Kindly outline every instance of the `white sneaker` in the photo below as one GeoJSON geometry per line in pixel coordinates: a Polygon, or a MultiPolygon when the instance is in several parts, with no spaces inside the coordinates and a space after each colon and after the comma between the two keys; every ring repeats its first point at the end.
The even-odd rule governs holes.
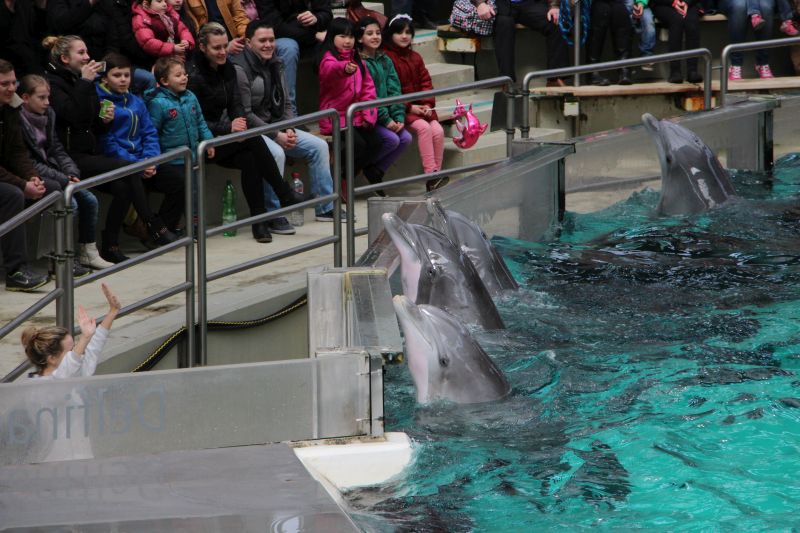
{"type": "Polygon", "coordinates": [[[113,264],[101,258],[96,246],[96,243],[81,243],[79,246],[79,251],[78,262],[85,266],[91,267],[92,269],[99,270],[113,266],[113,264]]]}

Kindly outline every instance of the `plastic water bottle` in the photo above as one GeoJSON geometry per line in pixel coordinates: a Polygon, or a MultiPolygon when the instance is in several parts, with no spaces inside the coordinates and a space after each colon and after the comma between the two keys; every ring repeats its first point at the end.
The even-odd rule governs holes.
{"type": "MultiPolygon", "coordinates": [[[[224,189],[222,201],[222,220],[223,224],[228,224],[237,221],[236,204],[236,192],[232,182],[228,180],[224,189]]],[[[237,233],[237,229],[227,231],[223,232],[223,236],[228,237],[234,237],[237,233]]]]}
{"type": "MultiPolygon", "coordinates": [[[[291,212],[289,215],[289,223],[295,227],[304,225],[304,209],[299,209],[291,212]]],[[[292,178],[290,185],[295,192],[301,196],[304,192],[304,185],[301,180],[298,172],[294,172],[291,174],[292,178]]]]}

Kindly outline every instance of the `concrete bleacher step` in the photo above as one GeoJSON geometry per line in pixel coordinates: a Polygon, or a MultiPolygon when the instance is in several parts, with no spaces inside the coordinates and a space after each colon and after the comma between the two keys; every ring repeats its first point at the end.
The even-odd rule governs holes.
{"type": "Polygon", "coordinates": [[[438,89],[457,85],[474,81],[474,69],[470,66],[456,64],[442,63],[432,63],[426,65],[434,88],[438,89]]]}

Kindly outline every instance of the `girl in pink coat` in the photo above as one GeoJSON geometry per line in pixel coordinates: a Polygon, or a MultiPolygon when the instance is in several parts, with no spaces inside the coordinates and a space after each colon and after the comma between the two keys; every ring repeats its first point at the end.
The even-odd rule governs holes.
{"type": "MultiPolygon", "coordinates": [[[[356,27],[353,23],[343,18],[333,18],[322,46],[322,57],[319,65],[320,109],[336,109],[339,114],[339,129],[346,125],[346,112],[350,104],[377,99],[373,81],[355,46],[356,27]]],[[[355,133],[354,138],[355,174],[359,173],[364,167],[372,162],[382,147],[382,140],[374,128],[377,118],[377,108],[359,110],[354,116],[355,133]]],[[[331,135],[333,126],[330,118],[320,120],[320,134],[331,135]]]]}
{"type": "Polygon", "coordinates": [[[194,48],[195,42],[191,33],[184,23],[180,20],[180,16],[166,0],[137,0],[132,7],[132,27],[136,40],[144,52],[155,59],[160,57],[174,55],[185,58],[188,52],[194,48]]]}

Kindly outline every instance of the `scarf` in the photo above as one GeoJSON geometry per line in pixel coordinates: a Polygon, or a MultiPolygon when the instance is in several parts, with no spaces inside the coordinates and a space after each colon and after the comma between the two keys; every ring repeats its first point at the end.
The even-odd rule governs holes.
{"type": "Polygon", "coordinates": [[[48,117],[46,114],[42,115],[34,113],[28,110],[24,106],[20,108],[20,117],[33,129],[34,137],[34,144],[42,159],[46,161],[47,159],[47,133],[48,117]]]}
{"type": "Polygon", "coordinates": [[[155,12],[148,8],[144,8],[144,6],[142,6],[147,13],[160,19],[165,27],[169,35],[166,42],[173,43],[175,42],[175,27],[172,19],[165,13],[159,13],[155,12]]]}

